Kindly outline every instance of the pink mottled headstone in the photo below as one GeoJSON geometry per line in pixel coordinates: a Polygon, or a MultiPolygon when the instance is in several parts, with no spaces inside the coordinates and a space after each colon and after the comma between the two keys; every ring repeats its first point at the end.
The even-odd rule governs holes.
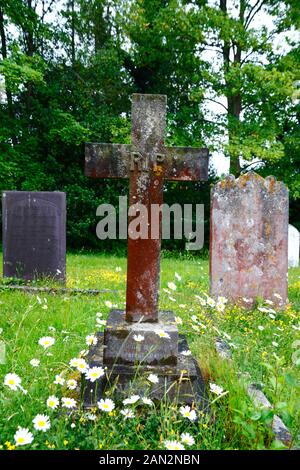
{"type": "Polygon", "coordinates": [[[211,296],[224,296],[233,302],[240,303],[250,307],[257,297],[272,300],[278,307],[287,301],[288,274],[288,209],[289,203],[287,186],[270,176],[264,179],[252,171],[236,179],[231,175],[219,182],[212,188],[211,201],[211,222],[210,267],[211,296]]]}

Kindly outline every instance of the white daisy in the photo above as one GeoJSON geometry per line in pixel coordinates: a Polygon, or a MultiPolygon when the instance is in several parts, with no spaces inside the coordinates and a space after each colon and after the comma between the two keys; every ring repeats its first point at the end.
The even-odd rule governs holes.
{"type": "Polygon", "coordinates": [[[56,396],[52,395],[50,396],[49,396],[46,403],[48,407],[52,409],[56,409],[59,405],[59,400],[56,396]]]}
{"type": "Polygon", "coordinates": [[[169,289],[173,291],[175,291],[177,288],[175,283],[174,282],[170,282],[167,284],[169,289]]]}
{"type": "Polygon", "coordinates": [[[55,339],[53,337],[47,336],[39,339],[38,344],[45,348],[46,349],[53,345],[55,343],[55,339]]]}
{"type": "Polygon", "coordinates": [[[179,442],[175,440],[166,440],[164,444],[167,450],[185,450],[185,447],[179,442]]]}
{"type": "Polygon", "coordinates": [[[226,297],[220,296],[218,298],[218,302],[223,303],[223,304],[228,302],[228,299],[226,297]]]}
{"type": "Polygon", "coordinates": [[[175,315],[175,320],[176,324],[181,325],[183,324],[183,321],[180,317],[176,316],[175,315]]]}
{"type": "Polygon", "coordinates": [[[77,381],[74,379],[70,379],[68,380],[67,380],[66,384],[68,389],[72,390],[76,389],[77,385],[77,381]]]}
{"type": "Polygon", "coordinates": [[[209,297],[207,299],[207,305],[209,305],[211,307],[215,307],[215,303],[214,299],[213,299],[209,297]]]}
{"type": "Polygon", "coordinates": [[[85,418],[91,421],[95,421],[97,418],[97,416],[95,414],[91,413],[86,413],[84,416],[85,418]]]}
{"type": "Polygon", "coordinates": [[[39,430],[44,432],[49,429],[51,428],[49,417],[46,415],[38,414],[32,421],[36,430],[39,430]]]}
{"type": "Polygon", "coordinates": [[[159,380],[158,376],[154,374],[150,374],[147,379],[150,382],[154,384],[156,384],[160,381],[159,380]]]}
{"type": "Polygon", "coordinates": [[[269,309],[264,307],[258,307],[257,309],[263,313],[269,313],[269,309]]]}
{"type": "Polygon", "coordinates": [[[72,358],[69,363],[70,366],[76,368],[78,367],[79,361],[78,363],[79,359],[80,358],[72,358]]]}
{"type": "Polygon", "coordinates": [[[133,337],[134,341],[139,342],[145,341],[143,340],[145,339],[143,335],[137,334],[138,335],[133,335],[133,337]]]}
{"type": "Polygon", "coordinates": [[[182,416],[190,420],[191,421],[195,421],[197,417],[196,414],[195,410],[192,410],[189,405],[180,407],[179,411],[182,416]]]}
{"type": "Polygon", "coordinates": [[[98,407],[101,411],[110,412],[115,408],[115,404],[114,404],[113,400],[109,399],[102,399],[97,403],[98,407]]]}
{"type": "Polygon", "coordinates": [[[135,417],[135,416],[132,410],[130,409],[126,409],[125,407],[125,409],[120,411],[120,412],[124,417],[126,419],[131,419],[135,417]]]}
{"type": "Polygon", "coordinates": [[[86,343],[88,346],[93,345],[97,345],[98,340],[96,336],[91,334],[91,335],[86,336],[86,343]]]}
{"type": "Polygon", "coordinates": [[[223,303],[218,302],[216,305],[216,310],[219,312],[223,312],[225,309],[225,304],[223,303]]]}
{"type": "Polygon", "coordinates": [[[21,388],[21,379],[17,374],[13,373],[9,373],[5,375],[4,380],[4,385],[8,386],[11,390],[15,391],[19,388],[21,388]]]}
{"type": "Polygon", "coordinates": [[[92,383],[94,382],[105,374],[104,370],[102,367],[98,367],[94,366],[86,371],[85,375],[86,379],[92,382],[92,383]]]}
{"type": "Polygon", "coordinates": [[[258,329],[261,331],[265,330],[263,329],[265,328],[261,325],[258,325],[258,329]]]}
{"type": "Polygon", "coordinates": [[[221,395],[223,392],[224,391],[223,388],[213,383],[211,383],[209,384],[210,388],[210,391],[215,394],[217,395],[221,395]]]}
{"type": "Polygon", "coordinates": [[[79,358],[78,361],[77,366],[77,370],[82,373],[85,373],[88,369],[88,365],[86,361],[82,358],[79,358]]]}
{"type": "Polygon", "coordinates": [[[16,432],[14,436],[14,441],[15,439],[16,446],[20,446],[29,444],[34,440],[33,435],[27,428],[24,428],[18,427],[18,429],[16,432]]]}
{"type": "Polygon", "coordinates": [[[150,398],[144,397],[143,397],[142,400],[143,404],[151,406],[155,404],[153,402],[150,398]]]}
{"type": "Polygon", "coordinates": [[[40,364],[40,360],[33,358],[33,359],[29,361],[31,362],[29,362],[32,367],[38,367],[40,364]]]}
{"type": "Polygon", "coordinates": [[[190,350],[185,350],[180,353],[185,356],[190,356],[192,354],[190,350]]]}
{"type": "Polygon", "coordinates": [[[132,395],[132,396],[123,400],[123,404],[126,405],[131,404],[135,404],[140,398],[140,396],[138,395],[132,395]]]}
{"type": "Polygon", "coordinates": [[[278,347],[278,343],[274,341],[273,340],[272,344],[274,347],[278,347]]]}
{"type": "Polygon", "coordinates": [[[186,445],[191,446],[195,444],[195,439],[188,433],[182,433],[181,436],[181,442],[186,445]]]}
{"type": "Polygon", "coordinates": [[[118,266],[118,267],[115,268],[116,273],[117,272],[121,272],[122,270],[122,268],[118,266]]]}
{"type": "Polygon", "coordinates": [[[103,320],[99,318],[96,319],[96,324],[98,327],[101,326],[105,326],[107,322],[106,320],[103,320]]]}
{"type": "Polygon", "coordinates": [[[112,304],[113,306],[112,302],[108,301],[105,301],[105,303],[106,307],[111,308],[112,308],[112,304]]]}
{"type": "Polygon", "coordinates": [[[75,399],[67,397],[62,397],[62,406],[69,409],[74,408],[76,408],[76,403],[75,399]]]}
{"type": "Polygon", "coordinates": [[[58,384],[63,386],[65,382],[65,379],[60,375],[56,375],[55,377],[54,384],[58,384]]]}
{"type": "Polygon", "coordinates": [[[161,338],[163,338],[170,339],[170,335],[166,332],[162,330],[159,330],[155,331],[155,334],[159,336],[161,338]]]}

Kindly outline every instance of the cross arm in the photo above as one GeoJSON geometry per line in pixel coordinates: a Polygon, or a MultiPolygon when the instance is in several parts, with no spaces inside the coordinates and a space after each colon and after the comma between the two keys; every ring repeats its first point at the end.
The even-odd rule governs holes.
{"type": "Polygon", "coordinates": [[[121,144],[99,143],[87,143],[85,146],[85,175],[94,178],[129,178],[129,164],[131,148],[131,145],[121,144]]]}
{"type": "Polygon", "coordinates": [[[179,147],[165,147],[166,161],[164,165],[165,167],[164,178],[167,180],[204,181],[208,181],[208,172],[209,152],[207,148],[179,147]]]}

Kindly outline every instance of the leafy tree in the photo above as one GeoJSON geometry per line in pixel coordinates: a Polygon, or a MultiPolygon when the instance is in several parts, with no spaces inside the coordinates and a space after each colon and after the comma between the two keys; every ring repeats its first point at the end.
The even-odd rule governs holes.
{"type": "MultiPolygon", "coordinates": [[[[84,142],[89,141],[130,142],[130,95],[134,92],[167,94],[168,98],[168,127],[167,142],[171,145],[209,146],[211,150],[225,152],[230,158],[232,172],[247,171],[256,160],[262,161],[261,174],[273,173],[289,185],[292,198],[291,213],[297,223],[297,202],[299,198],[299,106],[296,83],[299,78],[299,46],[290,42],[290,52],[279,54],[272,44],[275,36],[299,25],[299,3],[295,0],[189,0],[1,0],[0,5],[0,123],[0,189],[37,190],[62,190],[67,192],[68,210],[68,244],[73,247],[116,248],[120,243],[100,243],[95,236],[95,209],[102,201],[117,203],[117,195],[127,193],[127,181],[89,180],[83,173],[84,142]],[[254,19],[261,10],[269,13],[274,21],[271,32],[265,27],[255,27],[254,19]],[[214,115],[208,107],[208,103],[221,102],[214,115]]],[[[209,185],[216,176],[212,173],[208,184],[192,186],[173,183],[166,185],[165,199],[170,203],[192,201],[209,203],[209,185]]]]}

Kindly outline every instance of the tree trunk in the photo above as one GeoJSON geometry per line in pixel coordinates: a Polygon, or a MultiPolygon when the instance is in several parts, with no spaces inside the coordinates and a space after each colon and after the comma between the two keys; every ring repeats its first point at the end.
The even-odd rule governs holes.
{"type": "MultiPolygon", "coordinates": [[[[227,112],[228,134],[229,144],[234,142],[237,134],[236,131],[236,127],[239,122],[242,108],[241,97],[240,93],[231,94],[231,85],[229,77],[228,79],[228,74],[230,67],[230,58],[231,46],[230,41],[224,41],[222,49],[223,53],[223,66],[227,91],[226,90],[227,108],[227,112]]],[[[239,152],[237,148],[236,150],[231,150],[230,157],[230,173],[237,177],[240,173],[241,169],[239,152]]],[[[237,43],[233,61],[236,66],[239,66],[241,62],[241,47],[237,43]]],[[[227,15],[227,0],[220,0],[220,9],[224,15],[227,15]]],[[[240,20],[244,15],[244,0],[240,0],[240,20]]]]}
{"type": "MultiPolygon", "coordinates": [[[[35,51],[34,37],[33,30],[33,25],[31,21],[29,21],[27,26],[25,21],[24,23],[23,21],[23,32],[25,40],[26,48],[26,55],[32,57],[35,51]]],[[[34,7],[33,9],[32,5],[32,0],[27,0],[28,14],[30,19],[31,13],[35,13],[34,7]]],[[[33,19],[33,14],[32,17],[33,19]]]]}
{"type": "Polygon", "coordinates": [[[72,0],[71,3],[71,55],[72,65],[74,68],[75,62],[75,11],[74,0],[72,0]]]}
{"type": "MultiPolygon", "coordinates": [[[[2,9],[0,7],[0,25],[1,47],[1,51],[3,60],[7,59],[7,46],[5,30],[4,23],[4,13],[2,9]]],[[[14,117],[14,112],[12,94],[8,86],[6,78],[5,80],[5,89],[7,100],[7,106],[9,117],[13,120],[15,116],[14,117]]],[[[16,137],[12,135],[12,139],[14,146],[16,143],[16,137]]]]}

